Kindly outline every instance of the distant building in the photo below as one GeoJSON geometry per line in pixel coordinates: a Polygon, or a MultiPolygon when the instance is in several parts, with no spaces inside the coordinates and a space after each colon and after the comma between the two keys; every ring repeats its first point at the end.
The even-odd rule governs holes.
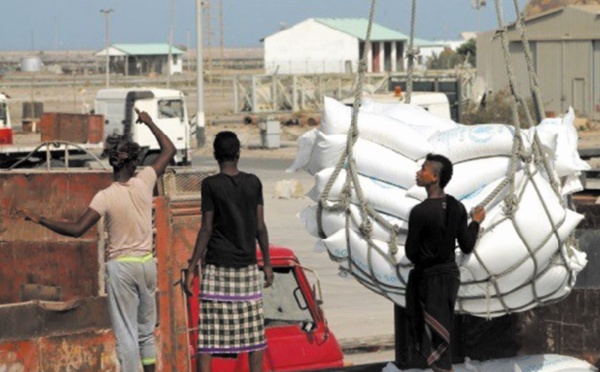
{"type": "MultiPolygon", "coordinates": [[[[264,38],[264,53],[265,69],[268,74],[337,73],[356,72],[359,60],[365,47],[365,41],[368,19],[326,18],[311,18],[264,38]]],[[[400,32],[387,28],[377,24],[373,24],[371,36],[371,51],[368,56],[368,72],[396,72],[405,70],[405,54],[408,37],[400,32]]]]}
{"type": "MultiPolygon", "coordinates": [[[[579,115],[600,118],[600,5],[575,5],[556,8],[525,18],[526,31],[533,56],[533,64],[538,76],[545,110],[563,114],[571,105],[579,115]]],[[[509,86],[500,38],[494,37],[497,31],[493,30],[477,35],[477,75],[485,81],[487,91],[496,92],[509,86]]],[[[509,49],[516,76],[517,88],[524,96],[530,96],[530,90],[524,50],[518,31],[514,24],[508,27],[507,37],[509,41],[509,49]]]]}
{"type": "Polygon", "coordinates": [[[415,39],[415,46],[419,47],[419,54],[417,58],[417,64],[422,66],[426,66],[430,59],[435,56],[439,56],[445,49],[450,49],[456,51],[458,47],[465,43],[465,40],[439,40],[431,41],[420,39],[415,39]]]}
{"type": "MultiPolygon", "coordinates": [[[[169,52],[169,44],[157,43],[159,44],[113,44],[109,46],[108,51],[111,72],[120,73],[127,75],[146,75],[152,73],[163,74],[167,74],[169,70],[168,58],[169,52]]],[[[171,48],[172,61],[171,68],[171,74],[182,73],[183,66],[182,59],[183,51],[173,46],[171,48]]],[[[106,57],[107,50],[103,49],[95,55],[100,58],[106,57]]]]}

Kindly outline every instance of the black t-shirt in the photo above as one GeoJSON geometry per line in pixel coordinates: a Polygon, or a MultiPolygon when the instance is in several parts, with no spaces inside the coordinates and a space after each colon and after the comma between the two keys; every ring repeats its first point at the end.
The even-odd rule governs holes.
{"type": "Polygon", "coordinates": [[[455,249],[457,240],[462,251],[466,253],[472,252],[478,234],[479,224],[473,220],[467,227],[467,213],[464,205],[449,194],[442,198],[427,199],[412,209],[409,218],[409,229],[405,247],[407,258],[417,266],[424,268],[439,264],[451,263],[455,260],[455,249]]]}
{"type": "Polygon", "coordinates": [[[208,244],[205,262],[219,266],[232,267],[243,267],[256,263],[257,207],[264,204],[261,181],[256,175],[240,172],[233,177],[222,173],[207,178],[201,183],[202,212],[214,211],[212,234],[208,244]]]}

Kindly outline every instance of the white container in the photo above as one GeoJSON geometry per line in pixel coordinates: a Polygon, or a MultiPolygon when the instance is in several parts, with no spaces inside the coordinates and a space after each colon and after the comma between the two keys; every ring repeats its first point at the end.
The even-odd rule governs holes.
{"type": "Polygon", "coordinates": [[[42,66],[42,62],[40,58],[41,57],[34,56],[32,57],[25,57],[21,59],[20,68],[21,66],[21,71],[28,72],[37,72],[41,70],[42,66]]]}

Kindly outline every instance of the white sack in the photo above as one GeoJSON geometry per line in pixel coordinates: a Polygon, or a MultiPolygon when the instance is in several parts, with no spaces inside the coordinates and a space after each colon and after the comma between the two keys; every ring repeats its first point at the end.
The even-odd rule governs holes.
{"type": "MultiPolygon", "coordinates": [[[[457,303],[457,307],[472,315],[484,317],[497,317],[507,314],[503,304],[516,311],[523,311],[539,306],[533,295],[534,286],[539,300],[543,302],[550,302],[563,298],[569,294],[575,284],[575,279],[577,275],[587,264],[586,254],[570,247],[566,247],[568,252],[566,266],[562,256],[558,253],[554,256],[551,263],[530,283],[508,293],[502,293],[502,302],[496,294],[491,283],[486,283],[467,285],[461,285],[457,303]],[[486,289],[490,291],[490,297],[487,301],[485,296],[481,296],[481,293],[486,293],[486,289]],[[479,298],[469,299],[471,293],[480,293],[479,298]],[[480,288],[474,289],[475,285],[480,288]]],[[[463,270],[461,267],[461,281],[463,270]]]]}
{"type": "MultiPolygon", "coordinates": [[[[373,240],[376,248],[369,248],[367,241],[361,237],[354,231],[350,231],[350,252],[352,263],[358,267],[362,272],[366,274],[370,273],[369,261],[368,257],[370,254],[371,260],[371,264],[374,271],[375,278],[380,284],[398,288],[404,288],[408,278],[409,271],[407,268],[401,269],[401,279],[397,277],[396,264],[407,265],[411,262],[406,258],[403,245],[398,245],[398,252],[393,256],[395,261],[392,262],[388,243],[376,240],[373,240]]],[[[338,260],[345,260],[349,259],[348,247],[346,245],[346,230],[341,230],[322,241],[330,255],[334,256],[338,260]]]]}
{"type": "MultiPolygon", "coordinates": [[[[417,159],[422,157],[432,151],[431,145],[427,142],[426,138],[417,132],[404,122],[382,115],[375,114],[361,109],[359,112],[357,124],[360,135],[360,138],[382,145],[402,154],[411,159],[417,159]]],[[[345,105],[331,98],[325,97],[324,102],[324,113],[321,125],[321,131],[325,134],[346,134],[351,126],[351,118],[352,108],[345,105]]]]}
{"type": "MultiPolygon", "coordinates": [[[[331,236],[336,232],[345,228],[346,219],[345,212],[339,211],[331,211],[324,209],[322,213],[322,226],[325,236],[331,236]]],[[[307,231],[313,236],[318,238],[317,205],[306,207],[306,208],[300,212],[298,216],[307,231]]],[[[378,240],[387,241],[390,236],[389,232],[382,226],[373,220],[372,223],[372,230],[373,238],[378,240]]],[[[352,229],[357,231],[362,221],[358,205],[351,204],[350,208],[352,225],[352,229]]],[[[389,223],[398,227],[406,231],[408,225],[407,222],[386,214],[380,212],[380,216],[389,223]]],[[[398,244],[404,244],[406,237],[405,235],[397,235],[398,244]]]]}
{"type": "MultiPolygon", "coordinates": [[[[435,153],[443,155],[447,157],[454,163],[480,158],[500,156],[511,156],[513,151],[514,133],[514,127],[509,125],[501,124],[480,124],[478,125],[460,125],[453,129],[440,132],[431,137],[429,141],[434,149],[435,153]]],[[[544,149],[554,156],[557,144],[557,133],[543,132],[539,134],[540,141],[544,149]]],[[[534,130],[522,131],[522,137],[526,151],[530,151],[531,147],[530,143],[533,138],[534,130]]]]}
{"type": "MultiPolygon", "coordinates": [[[[597,371],[597,368],[585,361],[573,357],[554,354],[542,354],[538,355],[530,355],[499,359],[495,359],[482,362],[471,360],[466,360],[464,364],[458,364],[453,366],[454,372],[515,372],[519,371],[538,372],[584,372],[597,371]]],[[[388,363],[381,372],[431,372],[431,369],[399,369],[392,363],[388,363]]]]}
{"type": "MultiPolygon", "coordinates": [[[[419,201],[413,198],[406,197],[406,190],[380,181],[359,175],[358,177],[366,202],[370,204],[375,210],[388,214],[400,219],[407,221],[410,211],[419,201]]],[[[323,170],[315,175],[315,185],[308,195],[313,201],[317,202],[324,190],[330,177],[332,176],[334,168],[328,168],[323,170]]],[[[345,180],[346,174],[346,170],[341,170],[330,191],[328,201],[338,201],[341,194],[345,180]]],[[[352,203],[358,204],[358,199],[353,188],[352,199],[352,203]]]]}
{"type": "MultiPolygon", "coordinates": [[[[353,148],[353,155],[357,170],[360,174],[396,185],[405,188],[412,186],[418,166],[416,162],[396,152],[385,147],[359,138],[353,148]]],[[[306,157],[307,150],[301,149],[294,163],[287,171],[294,171],[302,168],[313,175],[326,168],[335,167],[346,149],[346,135],[326,135],[319,131],[302,140],[307,146],[313,141],[310,156],[307,162],[306,157]]]]}
{"type": "Polygon", "coordinates": [[[558,249],[560,245],[576,227],[583,218],[580,214],[565,209],[547,181],[537,172],[532,182],[520,171],[516,176],[516,193],[523,196],[511,221],[502,212],[505,202],[502,203],[489,213],[482,225],[486,229],[479,239],[476,249],[477,253],[467,256],[462,264],[464,269],[462,281],[466,282],[470,281],[489,280],[489,275],[480,262],[484,262],[491,275],[498,276],[498,286],[501,293],[505,293],[529,281],[537,274],[534,261],[529,250],[534,253],[538,273],[549,264],[549,260],[558,249]],[[558,237],[553,232],[553,226],[557,227],[558,237]],[[513,266],[523,261],[517,268],[513,266]]]}
{"type": "MultiPolygon", "coordinates": [[[[490,183],[498,179],[507,175],[510,168],[510,157],[491,157],[487,158],[477,159],[460,163],[454,165],[454,174],[445,189],[446,193],[451,195],[458,199],[462,199],[470,195],[490,183]]],[[[407,190],[407,195],[420,200],[424,200],[427,196],[425,188],[416,185],[407,190]]]]}
{"type": "Polygon", "coordinates": [[[377,102],[366,98],[362,100],[361,109],[367,112],[384,115],[403,122],[409,125],[415,130],[427,138],[439,132],[456,128],[459,124],[449,119],[445,119],[433,114],[421,107],[415,104],[395,103],[385,103],[377,102]]]}
{"type": "Polygon", "coordinates": [[[304,133],[298,139],[298,151],[295,159],[293,163],[286,171],[288,173],[292,173],[305,168],[310,161],[312,154],[313,150],[319,130],[316,128],[304,133]]]}
{"type": "Polygon", "coordinates": [[[577,149],[578,135],[574,123],[575,115],[573,109],[570,107],[568,113],[562,118],[555,118],[545,119],[536,127],[539,133],[557,133],[557,144],[556,155],[554,159],[557,174],[562,177],[579,174],[578,172],[591,169],[589,165],[579,157],[577,149]]]}
{"type": "MultiPolygon", "coordinates": [[[[509,187],[505,186],[497,191],[497,188],[505,181],[506,177],[502,177],[489,183],[483,187],[470,194],[465,196],[460,200],[463,204],[468,212],[485,201],[492,193],[497,192],[497,194],[485,207],[486,211],[492,210],[497,204],[501,202],[508,193],[509,187]]],[[[489,218],[489,211],[487,218],[489,218]]]]}

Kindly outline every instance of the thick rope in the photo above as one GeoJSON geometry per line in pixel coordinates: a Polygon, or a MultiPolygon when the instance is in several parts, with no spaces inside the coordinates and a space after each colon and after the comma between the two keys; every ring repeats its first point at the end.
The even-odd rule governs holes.
{"type": "Polygon", "coordinates": [[[523,15],[520,10],[518,0],[513,0],[514,7],[517,18],[516,21],[516,28],[519,32],[522,43],[524,47],[524,53],[528,72],[530,88],[535,110],[537,122],[541,122],[545,116],[545,112],[541,92],[539,86],[539,82],[537,73],[533,64],[533,59],[523,20],[523,15]]]}
{"type": "Polygon", "coordinates": [[[416,0],[412,0],[411,13],[411,27],[410,32],[409,47],[407,52],[408,64],[407,89],[405,99],[405,103],[410,104],[411,102],[411,97],[413,89],[414,64],[414,60],[419,53],[419,52],[414,46],[415,33],[416,23],[416,0]]]}

